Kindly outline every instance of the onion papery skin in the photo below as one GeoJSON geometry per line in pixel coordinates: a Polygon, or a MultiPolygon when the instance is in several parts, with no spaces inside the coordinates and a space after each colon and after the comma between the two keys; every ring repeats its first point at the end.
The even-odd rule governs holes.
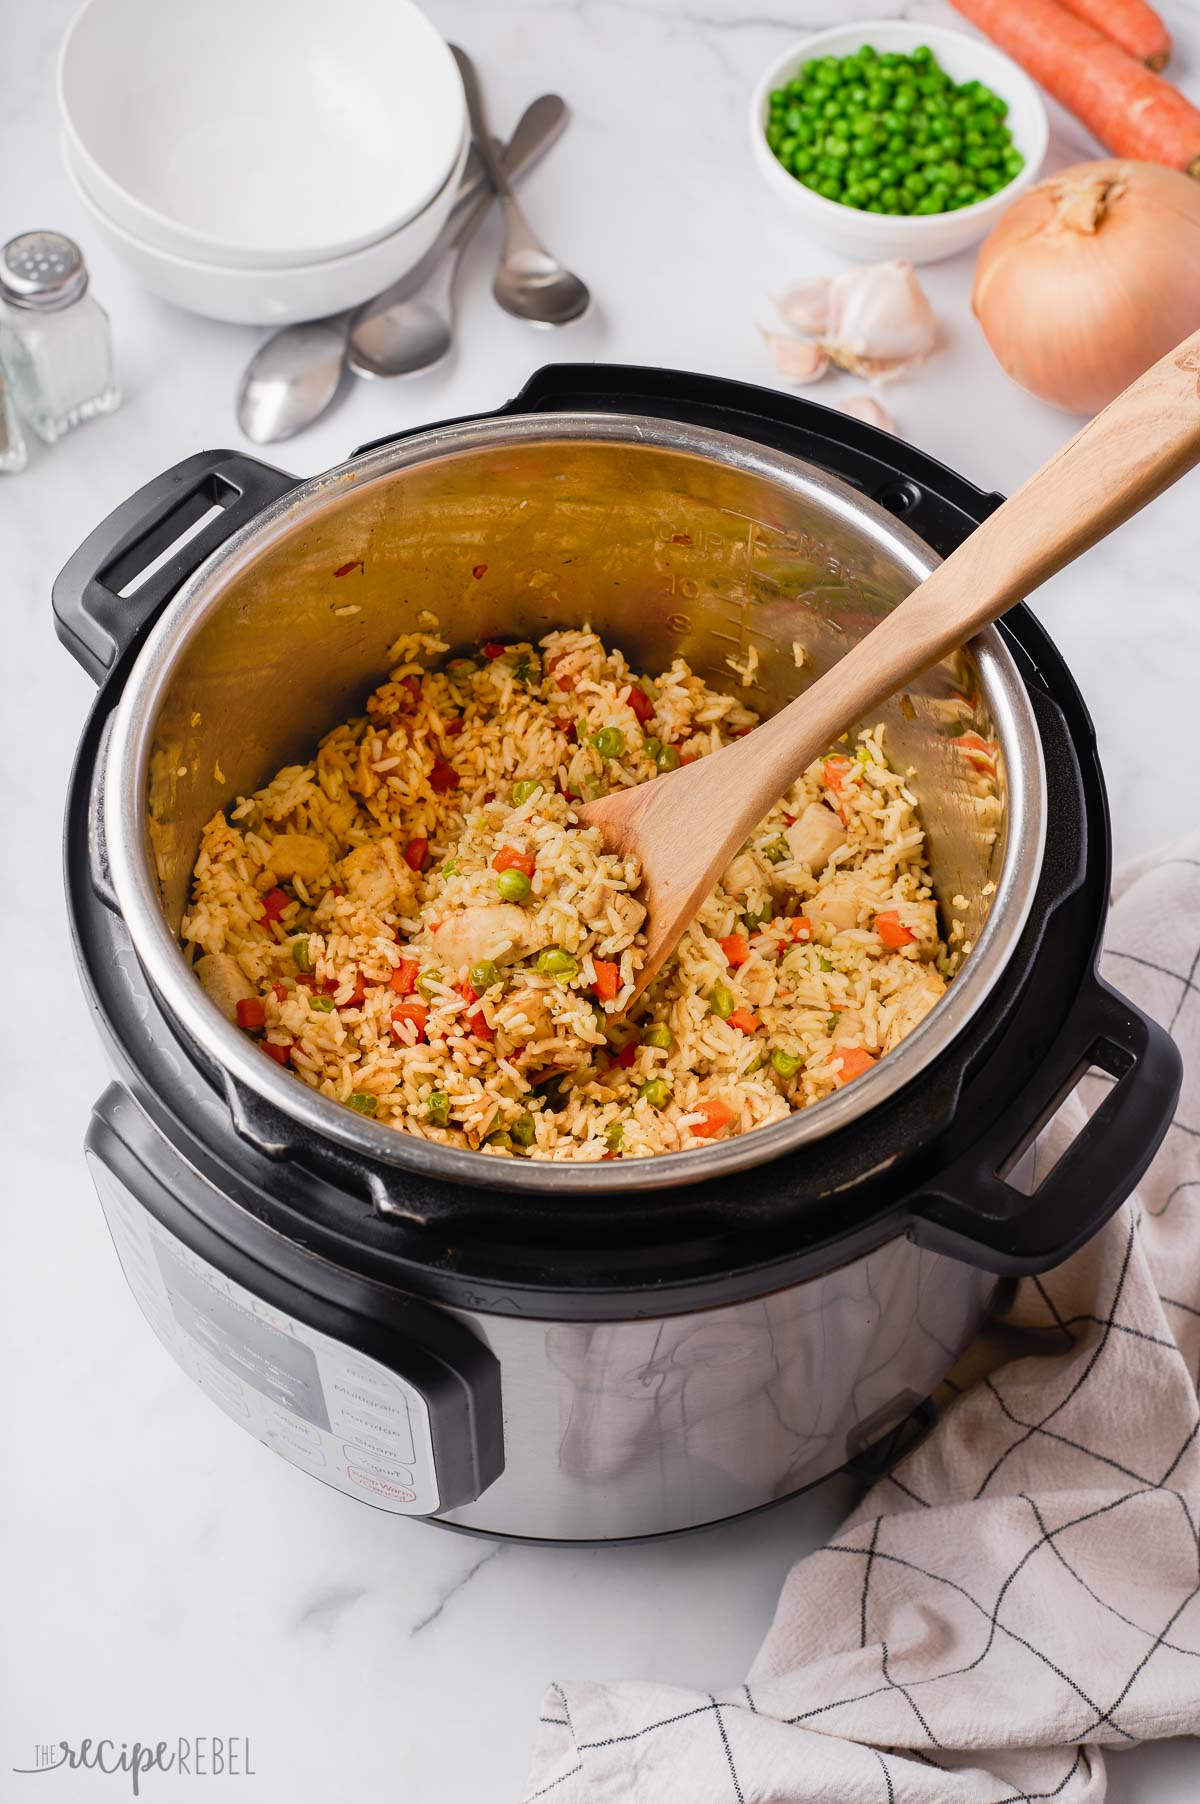
{"type": "Polygon", "coordinates": [[[1011,207],[980,248],[971,303],[993,353],[1014,381],[1046,402],[1073,414],[1093,414],[1200,325],[1200,183],[1177,171],[1125,159],[1108,159],[1071,166],[1031,189],[1011,207]]]}

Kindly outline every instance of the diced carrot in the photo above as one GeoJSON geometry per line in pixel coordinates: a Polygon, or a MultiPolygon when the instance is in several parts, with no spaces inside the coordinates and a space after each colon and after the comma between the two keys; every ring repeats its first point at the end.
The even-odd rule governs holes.
{"type": "Polygon", "coordinates": [[[263,918],[271,922],[276,922],[292,900],[282,888],[276,887],[271,889],[262,897],[263,913],[263,918]]]}
{"type": "Polygon", "coordinates": [[[893,950],[898,950],[915,942],[916,936],[901,921],[897,911],[889,911],[875,915],[874,929],[885,946],[893,950]]]}
{"type": "Polygon", "coordinates": [[[592,988],[600,1001],[608,1001],[614,999],[620,989],[620,967],[618,963],[593,958],[595,978],[592,988]]]}
{"type": "Polygon", "coordinates": [[[535,855],[510,846],[506,846],[501,848],[492,860],[492,867],[498,874],[510,869],[517,869],[529,878],[533,877],[535,869],[535,855]]]}
{"type": "Polygon", "coordinates": [[[282,1043],[271,1041],[264,1041],[259,1043],[262,1051],[282,1066],[290,1064],[293,1042],[282,1043]]]}
{"type": "Polygon", "coordinates": [[[490,661],[496,661],[505,654],[506,647],[499,642],[487,641],[482,644],[482,655],[490,661]]]}
{"type": "Polygon", "coordinates": [[[422,698],[422,686],[421,679],[414,674],[399,679],[397,686],[408,699],[409,704],[414,708],[420,705],[422,698]]]}
{"type": "Polygon", "coordinates": [[[696,752],[688,751],[680,754],[680,767],[691,765],[698,760],[700,754],[696,752]]]}
{"type": "Polygon", "coordinates": [[[1116,156],[1157,163],[1200,176],[1200,111],[1171,84],[1126,53],[1117,43],[1056,0],[953,0],[958,10],[1013,58],[1079,120],[1116,156]]]}
{"type": "Polygon", "coordinates": [[[951,743],[958,747],[971,762],[982,768],[993,768],[996,760],[996,746],[976,732],[972,730],[952,739],[951,743]]]}
{"type": "Polygon", "coordinates": [[[747,938],[740,934],[734,934],[717,940],[730,968],[737,968],[747,961],[750,949],[747,938]]]}
{"type": "Polygon", "coordinates": [[[697,1111],[702,1117],[701,1121],[692,1124],[691,1131],[695,1136],[703,1138],[713,1137],[722,1131],[733,1120],[733,1112],[728,1105],[719,1100],[712,1100],[700,1104],[697,1111]]]}
{"type": "Polygon", "coordinates": [[[428,860],[429,842],[427,838],[422,836],[415,836],[407,842],[404,851],[404,860],[415,873],[423,870],[428,860]]]}
{"type": "Polygon", "coordinates": [[[350,996],[339,1008],[361,1007],[366,995],[366,980],[361,969],[356,969],[354,987],[350,996]]]}
{"type": "Polygon", "coordinates": [[[729,1024],[747,1035],[756,1031],[761,1024],[759,1018],[748,1009],[739,1007],[728,1016],[729,1024]]]}
{"type": "Polygon", "coordinates": [[[877,1063],[877,1059],[861,1046],[837,1048],[836,1055],[841,1060],[841,1068],[835,1080],[840,1086],[846,1084],[864,1073],[877,1063]]]}
{"type": "Polygon", "coordinates": [[[403,1044],[410,1043],[407,1034],[400,1030],[407,1025],[415,1028],[415,1038],[418,1043],[427,1039],[428,1008],[423,1002],[409,1001],[396,1006],[391,1012],[390,1019],[394,1037],[403,1044]]]}
{"type": "Polygon", "coordinates": [[[390,988],[399,995],[405,996],[413,993],[420,968],[418,960],[401,960],[393,972],[389,981],[390,988]]]}
{"type": "MultiPolygon", "coordinates": [[[[466,1017],[467,1026],[474,1036],[484,1042],[489,1043],[495,1039],[495,1031],[488,1022],[481,1008],[469,1013],[466,1017]]],[[[458,986],[458,992],[466,1003],[470,1004],[478,1000],[478,994],[469,981],[465,981],[458,986]]]]}
{"type": "Polygon", "coordinates": [[[801,915],[792,918],[790,924],[790,934],[793,941],[804,942],[811,941],[813,934],[813,922],[807,917],[801,915]]]}
{"type": "Polygon", "coordinates": [[[259,1030],[265,1027],[265,1008],[262,999],[257,996],[238,1000],[236,1004],[236,1014],[238,1025],[247,1031],[259,1030]]]}
{"type": "Polygon", "coordinates": [[[652,718],[655,710],[654,704],[644,690],[634,684],[626,698],[628,704],[638,721],[643,724],[652,718]]]}
{"type": "Polygon", "coordinates": [[[836,791],[840,791],[847,775],[853,767],[853,761],[847,757],[836,755],[825,759],[823,765],[823,774],[826,785],[836,791]]]}
{"type": "Polygon", "coordinates": [[[558,689],[564,693],[573,690],[577,687],[579,679],[578,674],[568,671],[559,671],[564,659],[563,655],[547,660],[546,669],[558,689]]]}
{"type": "Polygon", "coordinates": [[[438,758],[434,763],[430,775],[430,785],[435,793],[445,793],[458,787],[460,780],[458,774],[446,760],[438,758]]]}

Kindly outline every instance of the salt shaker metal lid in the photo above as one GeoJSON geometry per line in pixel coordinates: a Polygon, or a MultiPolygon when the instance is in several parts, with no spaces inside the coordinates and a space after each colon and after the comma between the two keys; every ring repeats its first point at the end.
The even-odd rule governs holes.
{"type": "Polygon", "coordinates": [[[0,250],[0,299],[17,308],[54,311],[70,306],[85,294],[88,284],[88,272],[80,249],[69,237],[53,231],[29,231],[10,239],[0,250]]]}

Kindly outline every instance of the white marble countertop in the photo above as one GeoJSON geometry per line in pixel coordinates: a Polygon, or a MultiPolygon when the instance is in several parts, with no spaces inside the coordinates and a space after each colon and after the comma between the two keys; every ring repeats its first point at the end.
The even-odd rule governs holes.
{"type": "MultiPolygon", "coordinates": [[[[14,1778],[39,1741],[83,1736],[248,1735],[256,1777],[244,1790],[266,1804],[354,1797],[449,1804],[518,1798],[544,1683],[553,1676],[639,1676],[720,1689],[744,1675],[790,1562],[833,1528],[847,1493],[840,1482],[755,1520],[658,1546],[581,1550],[489,1545],[376,1513],[306,1479],[231,1426],[158,1350],[123,1282],[80,1155],[88,1108],[109,1078],[75,981],[60,897],[59,804],[91,686],[53,639],[48,588],[62,561],[103,514],[153,474],[202,446],[242,444],[231,411],[236,378],[259,335],[181,314],[145,295],[94,240],[58,162],[52,80],[54,49],[76,0],[44,0],[10,18],[0,125],[1,236],[42,224],[78,234],[113,319],[126,404],[0,484],[0,562],[6,574],[3,696],[8,941],[2,1301],[8,1482],[0,1493],[0,1795],[16,1804],[122,1795],[94,1778],[14,1778]]],[[[486,289],[491,237],[473,247],[461,310],[461,350],[448,370],[406,385],[358,385],[315,430],[266,454],[293,471],[315,472],[378,433],[500,403],[545,359],[622,359],[772,380],[754,325],[772,288],[835,262],[806,239],[755,176],[744,135],[748,90],[763,65],[798,34],[870,9],[832,0],[748,8],[738,0],[427,0],[433,19],[477,55],[500,127],[542,88],[562,91],[575,113],[566,138],[528,182],[528,205],[549,243],[593,283],[600,307],[574,334],[541,338],[497,311],[486,289]]],[[[1155,779],[1190,750],[1200,625],[1194,594],[1196,484],[1161,499],[1137,525],[1048,587],[1037,603],[1071,663],[1095,717],[1111,793],[1118,858],[1172,835],[1180,790],[1155,779]]],[[[1013,388],[992,361],[967,308],[972,265],[966,256],[924,274],[946,327],[944,349],[888,400],[902,434],[986,487],[1010,488],[1068,435],[1071,423],[1013,388]]],[[[1197,1752],[1180,1742],[1112,1759],[1111,1797],[1179,1804],[1196,1796],[1197,1752]]],[[[1180,0],[1166,8],[1179,45],[1177,73],[1200,94],[1200,13],[1180,0]]],[[[951,22],[940,1],[905,7],[883,2],[879,10],[951,22]]],[[[155,1776],[142,1795],[182,1798],[187,1782],[155,1776]]]]}

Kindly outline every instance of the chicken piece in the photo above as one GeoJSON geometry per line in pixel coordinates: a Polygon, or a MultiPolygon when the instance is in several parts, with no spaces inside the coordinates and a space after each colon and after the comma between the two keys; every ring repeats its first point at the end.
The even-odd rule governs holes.
{"type": "Polygon", "coordinates": [[[297,876],[306,884],[315,883],[323,874],[329,865],[329,854],[325,843],[317,837],[306,834],[285,833],[277,837],[270,848],[270,868],[281,882],[297,876]]]}
{"type": "Polygon", "coordinates": [[[555,1034],[555,1025],[550,1005],[549,993],[545,990],[524,986],[505,998],[503,1004],[506,1020],[505,1031],[520,1043],[547,1039],[555,1034]],[[523,1018],[509,1025],[507,1019],[510,1012],[523,1018]]]}
{"type": "Polygon", "coordinates": [[[753,890],[767,895],[770,889],[770,869],[764,860],[752,849],[746,849],[737,854],[727,867],[721,880],[723,888],[734,897],[743,898],[753,890]]]}
{"type": "Polygon", "coordinates": [[[231,955],[220,952],[200,956],[194,967],[196,975],[206,992],[227,1019],[237,1021],[237,1003],[251,998],[256,994],[254,986],[231,955]]]}
{"type": "Polygon", "coordinates": [[[901,902],[894,904],[893,911],[915,939],[919,958],[926,962],[935,958],[938,951],[938,922],[936,900],[901,902]]]}
{"type": "Polygon", "coordinates": [[[796,821],[784,831],[783,835],[793,859],[808,866],[814,877],[819,877],[834,853],[846,843],[848,835],[840,820],[823,802],[815,802],[806,806],[796,821]]]}
{"type": "Polygon", "coordinates": [[[394,841],[385,837],[357,848],[342,859],[337,870],[350,896],[377,911],[389,909],[402,914],[412,912],[417,900],[417,881],[394,841]]]}
{"type": "Polygon", "coordinates": [[[540,927],[527,912],[515,904],[502,902],[457,910],[445,916],[432,937],[439,961],[448,974],[457,974],[484,960],[502,963],[513,962],[550,944],[547,930],[540,927]]]}
{"type": "Polygon", "coordinates": [[[883,1051],[888,1054],[922,1021],[945,992],[947,986],[936,970],[927,970],[900,991],[893,1005],[892,1016],[884,1036],[883,1051]]]}
{"type": "Polygon", "coordinates": [[[577,905],[581,917],[591,927],[603,933],[608,930],[604,945],[616,940],[627,943],[639,929],[646,916],[645,907],[626,891],[615,888],[601,876],[596,878],[579,897],[577,905]]]}
{"type": "Polygon", "coordinates": [[[816,894],[804,903],[804,913],[816,928],[827,928],[834,934],[868,924],[872,904],[864,896],[860,878],[853,874],[834,876],[818,890],[816,894]]]}

